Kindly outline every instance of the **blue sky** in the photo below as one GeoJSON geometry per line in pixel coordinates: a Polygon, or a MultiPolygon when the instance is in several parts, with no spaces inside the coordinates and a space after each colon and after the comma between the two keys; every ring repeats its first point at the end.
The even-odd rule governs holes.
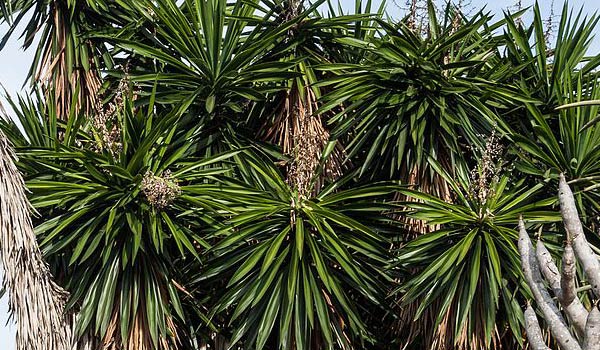
{"type": "MultiPolygon", "coordinates": [[[[7,90],[9,94],[13,95],[19,92],[27,75],[28,70],[32,57],[32,49],[28,52],[23,52],[15,40],[11,40],[0,54],[0,82],[7,90]]],[[[15,349],[14,340],[14,325],[3,326],[8,318],[6,298],[3,298],[0,302],[0,349],[5,350],[11,350],[15,349]]],[[[487,10],[495,14],[502,14],[503,10],[513,5],[515,1],[498,0],[494,1],[472,0],[470,5],[475,9],[481,8],[485,6],[487,10]]],[[[570,3],[576,10],[584,6],[584,12],[590,14],[600,10],[600,1],[596,0],[571,0],[570,3]]],[[[401,14],[401,9],[395,4],[404,4],[406,0],[388,0],[387,10],[390,16],[397,19],[401,14]]],[[[544,16],[548,16],[550,12],[552,0],[540,0],[539,2],[544,16]]],[[[591,53],[600,53],[600,30],[598,36],[590,49],[591,53]]],[[[342,7],[350,9],[354,8],[354,0],[341,0],[342,7]]],[[[554,13],[559,14],[562,6],[562,0],[556,0],[554,13]]],[[[523,6],[528,6],[534,3],[530,0],[522,0],[523,6]]],[[[6,26],[0,26],[0,36],[6,32],[6,26]]],[[[380,4],[382,0],[372,0],[376,6],[380,4]]],[[[1,97],[0,101],[4,101],[1,97]]]]}

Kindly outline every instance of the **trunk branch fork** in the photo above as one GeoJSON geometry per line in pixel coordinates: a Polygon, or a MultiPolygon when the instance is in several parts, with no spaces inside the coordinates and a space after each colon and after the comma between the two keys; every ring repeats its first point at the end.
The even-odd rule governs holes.
{"type": "MultiPolygon", "coordinates": [[[[518,247],[521,258],[521,265],[525,280],[529,287],[540,312],[554,338],[562,350],[600,350],[600,311],[596,302],[589,312],[578,298],[575,280],[576,274],[576,264],[579,260],[596,299],[600,299],[600,263],[587,241],[578,214],[573,194],[562,173],[559,180],[559,200],[563,221],[567,235],[563,254],[561,271],[559,271],[550,254],[542,242],[538,240],[535,250],[526,229],[522,218],[519,219],[519,236],[518,247]],[[546,283],[556,298],[566,317],[560,311],[546,287],[546,283]]],[[[527,335],[531,347],[536,350],[550,349],[546,344],[536,314],[529,303],[524,312],[527,335]]]]}

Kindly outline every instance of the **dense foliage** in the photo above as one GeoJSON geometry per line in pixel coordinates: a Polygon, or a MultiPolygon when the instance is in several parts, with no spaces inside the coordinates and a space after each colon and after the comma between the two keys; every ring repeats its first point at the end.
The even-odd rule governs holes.
{"type": "Polygon", "coordinates": [[[30,73],[34,94],[9,100],[15,115],[0,120],[0,128],[15,148],[34,209],[34,226],[42,253],[59,285],[71,294],[66,308],[74,318],[78,349],[387,349],[511,349],[524,347],[522,307],[531,296],[521,272],[517,248],[519,215],[558,253],[563,233],[554,189],[562,172],[573,188],[589,241],[597,245],[600,221],[599,55],[586,56],[599,20],[565,6],[552,39],[538,6],[493,18],[483,10],[466,15],[457,5],[428,3],[421,17],[413,6],[400,21],[359,0],[351,13],[323,0],[313,3],[290,0],[162,0],[108,1],[74,0],[0,2],[1,20],[10,26],[1,46],[25,20],[24,46],[40,41],[30,73]],[[523,14],[533,15],[531,23],[524,23],[523,14]]]}

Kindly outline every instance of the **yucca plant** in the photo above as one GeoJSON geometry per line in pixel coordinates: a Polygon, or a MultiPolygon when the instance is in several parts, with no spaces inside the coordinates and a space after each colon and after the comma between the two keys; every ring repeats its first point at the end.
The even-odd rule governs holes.
{"type": "Polygon", "coordinates": [[[600,130],[597,124],[597,117],[598,106],[585,102],[600,98],[597,76],[593,76],[587,79],[578,74],[576,90],[570,92],[570,87],[573,83],[568,76],[564,82],[564,96],[561,100],[564,107],[560,107],[548,113],[542,113],[539,108],[533,105],[528,105],[526,112],[533,127],[533,139],[516,133],[511,135],[518,149],[515,153],[521,158],[521,162],[517,163],[519,169],[528,174],[534,175],[539,178],[557,178],[558,173],[565,172],[578,191],[578,200],[580,208],[588,208],[593,210],[586,211],[587,223],[592,223],[588,220],[597,213],[599,208],[596,203],[598,198],[598,175],[600,170],[597,166],[600,154],[597,147],[600,130]]]}
{"type": "Polygon", "coordinates": [[[289,185],[274,165],[258,156],[245,152],[236,155],[235,178],[222,178],[215,184],[188,186],[187,190],[219,197],[224,204],[219,210],[221,226],[210,236],[219,240],[209,251],[208,269],[196,281],[227,278],[227,284],[213,312],[225,314],[228,321],[234,325],[231,344],[244,344],[244,348],[268,349],[349,349],[368,344],[371,340],[369,329],[360,316],[361,304],[380,305],[385,280],[386,242],[390,220],[380,213],[392,207],[384,201],[398,188],[392,184],[382,184],[337,191],[342,182],[334,182],[314,196],[303,197],[289,185]]]}
{"type": "Polygon", "coordinates": [[[596,117],[599,106],[592,101],[599,100],[598,76],[595,71],[600,63],[599,57],[585,57],[599,17],[581,18],[581,10],[577,15],[567,13],[569,8],[565,5],[558,30],[556,45],[549,49],[543,39],[542,21],[538,5],[534,9],[534,21],[531,27],[527,29],[507,21],[510,32],[505,34],[507,45],[507,57],[522,68],[520,72],[511,78],[517,80],[524,95],[530,96],[534,100],[515,107],[514,113],[499,124],[516,146],[513,153],[522,160],[517,163],[518,170],[541,179],[556,179],[559,173],[565,173],[576,190],[580,210],[588,216],[584,221],[589,225],[593,223],[590,220],[598,210],[597,204],[598,154],[597,146],[599,134],[596,117]],[[529,43],[535,37],[534,45],[529,43]]]}
{"type": "Polygon", "coordinates": [[[179,4],[174,0],[143,1],[133,3],[134,13],[138,18],[137,25],[128,30],[105,34],[101,36],[130,53],[131,58],[142,57],[154,60],[154,64],[132,67],[129,77],[134,83],[151,87],[158,82],[156,98],[162,105],[183,102],[182,109],[201,107],[210,118],[208,123],[221,122],[247,109],[245,105],[250,101],[263,99],[265,92],[275,89],[277,84],[292,76],[287,70],[294,64],[283,61],[272,61],[264,59],[294,23],[279,26],[275,26],[266,21],[269,17],[256,14],[260,3],[238,1],[230,4],[222,0],[184,1],[179,4]]]}
{"type": "MultiPolygon", "coordinates": [[[[455,200],[455,189],[447,181],[465,161],[470,161],[470,149],[482,147],[481,134],[487,134],[494,128],[495,110],[506,108],[505,100],[514,94],[514,89],[493,84],[501,61],[498,49],[494,44],[494,30],[502,26],[503,22],[490,23],[490,18],[482,11],[469,19],[449,3],[439,19],[434,4],[430,1],[428,11],[430,26],[427,36],[417,31],[406,19],[397,24],[379,21],[380,35],[368,40],[349,40],[348,45],[369,52],[363,60],[352,65],[342,63],[319,66],[322,71],[336,73],[334,77],[319,84],[331,86],[332,92],[324,96],[325,103],[321,110],[327,110],[343,103],[345,108],[329,121],[334,125],[333,139],[347,140],[349,158],[360,165],[359,175],[365,182],[369,179],[398,179],[416,189],[449,203],[455,200]],[[441,166],[445,175],[434,169],[441,166]]],[[[456,334],[450,329],[435,344],[433,333],[437,328],[427,320],[440,314],[438,309],[419,308],[423,295],[417,292],[417,296],[405,299],[396,326],[396,341],[407,344],[406,338],[429,336],[422,345],[445,347],[468,338],[466,334],[456,334]],[[425,314],[415,323],[413,318],[425,310],[425,314]]],[[[408,224],[402,227],[414,235],[399,235],[399,241],[407,242],[419,234],[435,231],[437,227],[402,215],[395,215],[408,224]]],[[[418,272],[422,265],[409,263],[402,275],[411,276],[418,272]]],[[[401,190],[397,199],[417,202],[424,200],[401,190]]],[[[476,347],[486,343],[485,336],[474,336],[476,347]]],[[[472,323],[486,322],[479,318],[472,323]]],[[[442,315],[448,315],[447,310],[443,310],[442,315]]]]}
{"type": "Polygon", "coordinates": [[[399,179],[416,184],[422,189],[430,188],[432,194],[446,195],[448,189],[426,163],[429,157],[444,163],[445,168],[449,170],[456,155],[462,153],[461,144],[467,142],[479,144],[478,134],[491,131],[490,111],[482,104],[484,92],[492,87],[481,77],[487,75],[493,66],[491,58],[496,54],[496,48],[491,43],[491,35],[487,28],[489,18],[481,12],[457,27],[452,26],[452,6],[448,7],[445,18],[438,20],[432,4],[430,4],[431,30],[427,37],[419,36],[404,22],[393,25],[380,20],[381,36],[370,41],[352,40],[351,44],[368,50],[372,53],[363,61],[356,65],[336,64],[320,66],[320,70],[336,72],[338,76],[330,81],[333,91],[324,98],[328,101],[321,109],[326,110],[345,102],[347,107],[329,122],[335,126],[333,137],[342,139],[350,135],[349,156],[361,161],[361,174],[370,178],[399,179]],[[369,168],[378,168],[379,172],[368,172],[369,168]]]}
{"type": "Polygon", "coordinates": [[[495,138],[490,138],[485,152],[481,153],[479,165],[469,172],[464,165],[456,168],[453,178],[436,163],[432,163],[452,188],[452,203],[425,193],[412,190],[400,190],[405,194],[421,202],[407,202],[410,216],[433,226],[435,230],[418,237],[400,248],[395,259],[397,266],[404,269],[418,269],[417,273],[402,284],[397,291],[402,295],[402,302],[406,305],[417,301],[419,306],[412,319],[404,322],[418,321],[418,325],[412,329],[412,336],[423,346],[442,349],[486,349],[520,345],[522,316],[519,304],[525,292],[522,286],[518,252],[515,243],[519,235],[515,229],[519,212],[532,223],[546,223],[558,220],[558,216],[546,210],[555,199],[539,200],[539,194],[543,184],[528,188],[524,180],[513,182],[509,172],[503,169],[495,138]],[[426,335],[420,339],[419,334],[426,335]]]}
{"type": "MultiPolygon", "coordinates": [[[[600,64],[600,58],[589,51],[599,19],[597,15],[583,16],[583,7],[575,14],[568,3],[564,3],[557,30],[555,42],[548,42],[545,37],[547,32],[538,2],[533,7],[533,21],[529,26],[525,26],[519,15],[506,16],[506,27],[503,35],[497,37],[497,46],[504,46],[502,57],[504,63],[500,65],[498,81],[512,85],[518,85],[522,95],[534,99],[533,103],[544,113],[548,113],[563,103],[566,94],[576,90],[577,82],[574,72],[579,72],[586,78],[594,73],[600,64]]],[[[512,124],[518,122],[507,116],[505,120],[515,126],[520,124],[512,124]]],[[[512,114],[519,115],[518,111],[512,114]]]]}
{"type": "Polygon", "coordinates": [[[19,157],[18,167],[24,172],[33,207],[40,215],[33,221],[42,252],[62,285],[72,293],[68,306],[76,315],[76,337],[93,336],[92,347],[139,349],[160,349],[191,348],[193,337],[186,323],[187,317],[196,317],[197,304],[192,298],[192,307],[183,308],[180,295],[189,296],[174,267],[178,260],[196,260],[207,246],[202,237],[205,224],[199,202],[188,202],[185,185],[207,181],[212,175],[227,171],[217,166],[223,157],[198,159],[194,155],[203,142],[188,142],[198,136],[198,129],[189,120],[175,112],[156,116],[152,104],[145,108],[135,108],[130,95],[124,92],[122,100],[95,115],[72,114],[67,124],[57,122],[55,105],[22,100],[19,120],[25,131],[21,134],[13,122],[4,122],[1,127],[11,135],[19,157]]]}
{"type": "MultiPolygon", "coordinates": [[[[3,21],[12,23],[5,39],[32,13],[24,41],[28,47],[40,27],[41,39],[30,78],[43,78],[41,91],[13,102],[16,122],[0,121],[0,129],[15,146],[31,202],[39,215],[32,218],[41,251],[58,283],[71,293],[67,316],[76,323],[76,349],[238,349],[467,348],[480,349],[523,346],[521,304],[528,293],[522,281],[516,248],[516,213],[522,213],[534,225],[556,221],[557,215],[544,211],[555,201],[542,190],[561,172],[567,173],[581,207],[594,206],[589,218],[597,214],[596,70],[600,57],[584,58],[598,18],[584,19],[565,10],[553,50],[544,42],[540,9],[534,6],[534,23],[527,27],[516,19],[521,12],[495,22],[484,11],[468,17],[450,3],[441,10],[428,1],[426,26],[418,27],[410,16],[396,23],[384,16],[383,5],[371,15],[371,2],[356,1],[353,14],[326,1],[268,0],[138,0],[134,1],[7,1],[0,3],[3,21]],[[508,152],[498,152],[483,136],[500,133],[508,152]],[[517,167],[499,170],[495,167],[500,158],[517,167]]],[[[547,230],[544,240],[557,243],[559,233],[547,230]]],[[[11,228],[21,216],[11,212],[11,228]]],[[[596,228],[590,218],[585,227],[596,228]]]]}

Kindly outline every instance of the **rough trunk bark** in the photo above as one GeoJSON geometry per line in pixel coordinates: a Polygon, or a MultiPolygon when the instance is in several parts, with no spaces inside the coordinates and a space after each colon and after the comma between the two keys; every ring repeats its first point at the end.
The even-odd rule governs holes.
{"type": "Polygon", "coordinates": [[[553,335],[562,349],[567,350],[581,350],[581,347],[570,332],[563,317],[545,287],[541,274],[539,264],[535,256],[533,245],[525,228],[523,220],[519,219],[519,240],[518,244],[524,278],[529,286],[536,302],[553,335]]]}
{"type": "MultiPolygon", "coordinates": [[[[591,312],[587,311],[578,298],[575,281],[577,260],[581,263],[593,293],[598,296],[598,282],[600,282],[600,263],[597,256],[593,252],[585,237],[582,224],[578,215],[573,194],[566,181],[561,173],[559,183],[559,202],[567,236],[562,262],[562,271],[559,272],[548,251],[540,240],[537,244],[537,259],[533,258],[533,246],[525,228],[522,217],[519,221],[519,241],[518,245],[524,277],[531,290],[538,307],[548,327],[562,350],[600,350],[600,311],[597,303],[593,305],[591,312]],[[568,326],[545,287],[542,273],[562,306],[575,331],[579,334],[580,342],[576,340],[570,332],[568,326]]],[[[529,304],[524,312],[528,339],[533,349],[545,350],[548,348],[543,339],[540,327],[535,313],[529,304]]]]}

